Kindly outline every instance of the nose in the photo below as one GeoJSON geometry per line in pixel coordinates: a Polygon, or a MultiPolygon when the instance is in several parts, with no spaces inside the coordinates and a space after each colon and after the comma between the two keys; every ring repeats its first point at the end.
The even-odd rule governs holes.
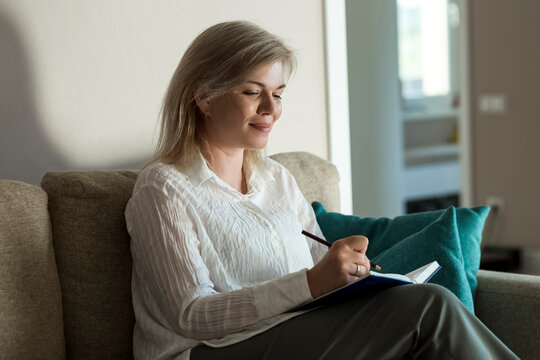
{"type": "Polygon", "coordinates": [[[257,112],[260,115],[272,115],[275,113],[276,109],[276,104],[274,100],[273,95],[270,93],[265,93],[262,97],[261,95],[261,100],[258,107],[257,112]]]}

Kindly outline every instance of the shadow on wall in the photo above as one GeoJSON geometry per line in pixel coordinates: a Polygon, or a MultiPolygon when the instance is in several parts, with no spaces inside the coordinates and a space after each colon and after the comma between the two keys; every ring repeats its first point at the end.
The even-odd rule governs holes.
{"type": "Polygon", "coordinates": [[[0,48],[3,52],[0,61],[0,178],[14,179],[38,185],[45,171],[66,169],[69,165],[61,155],[48,140],[41,129],[39,112],[36,108],[32,74],[28,57],[22,39],[14,25],[5,14],[0,13],[0,48]]]}
{"type": "MultiPolygon", "coordinates": [[[[64,157],[47,137],[42,128],[42,119],[36,104],[34,82],[31,65],[25,45],[15,23],[4,13],[0,13],[0,47],[2,54],[0,58],[0,178],[18,180],[32,184],[39,185],[44,173],[51,171],[61,171],[74,169],[77,165],[71,163],[64,157]]],[[[138,161],[127,161],[111,166],[107,166],[108,169],[141,169],[149,159],[142,159],[138,161]]]]}

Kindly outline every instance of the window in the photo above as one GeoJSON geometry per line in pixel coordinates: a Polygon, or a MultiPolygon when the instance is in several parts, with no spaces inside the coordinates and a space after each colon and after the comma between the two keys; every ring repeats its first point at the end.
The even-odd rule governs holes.
{"type": "Polygon", "coordinates": [[[456,3],[451,0],[397,0],[399,72],[402,98],[405,117],[430,117],[453,116],[459,101],[457,94],[457,66],[456,51],[457,29],[459,22],[459,13],[456,3]]]}

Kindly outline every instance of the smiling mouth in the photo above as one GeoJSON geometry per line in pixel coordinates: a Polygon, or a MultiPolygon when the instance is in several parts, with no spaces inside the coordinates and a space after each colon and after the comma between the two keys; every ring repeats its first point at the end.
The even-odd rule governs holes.
{"type": "Polygon", "coordinates": [[[272,128],[272,124],[257,123],[253,123],[248,125],[262,132],[266,132],[266,133],[270,132],[272,128]]]}

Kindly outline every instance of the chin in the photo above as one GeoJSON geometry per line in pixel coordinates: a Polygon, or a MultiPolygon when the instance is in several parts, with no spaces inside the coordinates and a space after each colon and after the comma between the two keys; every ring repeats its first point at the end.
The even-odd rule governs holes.
{"type": "Polygon", "coordinates": [[[252,150],[263,150],[266,146],[267,144],[265,143],[263,144],[259,144],[248,147],[247,149],[252,150]]]}
{"type": "Polygon", "coordinates": [[[268,142],[268,138],[264,138],[266,139],[259,139],[256,141],[252,141],[247,148],[253,150],[261,150],[265,148],[268,142]]]}

